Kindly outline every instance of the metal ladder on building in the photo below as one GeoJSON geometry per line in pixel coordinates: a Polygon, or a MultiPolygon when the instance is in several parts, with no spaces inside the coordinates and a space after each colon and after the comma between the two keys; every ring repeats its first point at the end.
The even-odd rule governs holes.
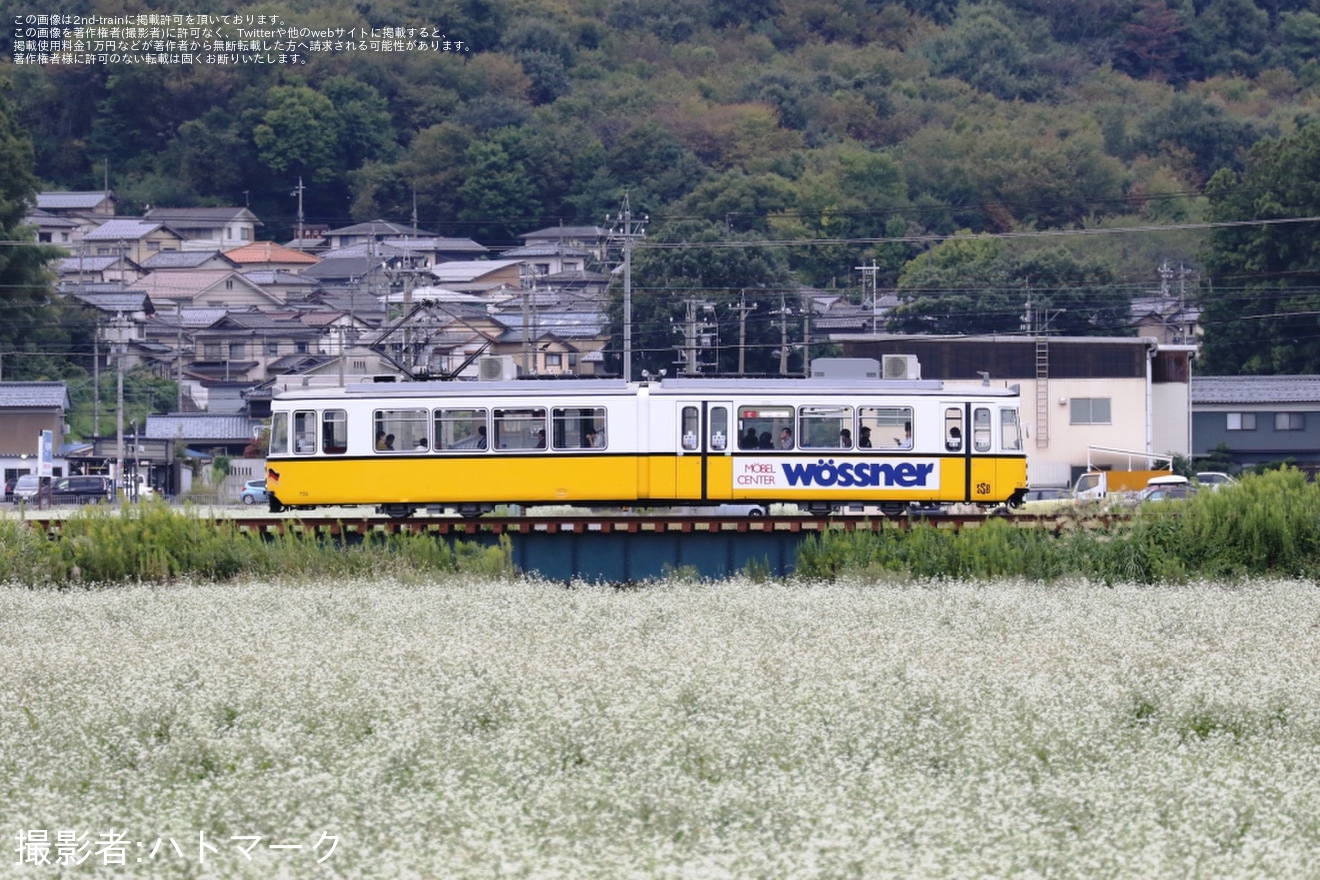
{"type": "Polygon", "coordinates": [[[1036,342],[1036,410],[1035,443],[1037,448],[1049,448],[1049,404],[1050,400],[1049,383],[1049,349],[1047,337],[1039,337],[1036,342]]]}

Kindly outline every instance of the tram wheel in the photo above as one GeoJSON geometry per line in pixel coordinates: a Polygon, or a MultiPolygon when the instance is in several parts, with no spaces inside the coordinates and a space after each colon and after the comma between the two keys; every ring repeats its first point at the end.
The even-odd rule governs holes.
{"type": "Polygon", "coordinates": [[[383,509],[386,515],[392,519],[399,520],[406,519],[412,516],[416,509],[408,505],[385,505],[383,509]]]}

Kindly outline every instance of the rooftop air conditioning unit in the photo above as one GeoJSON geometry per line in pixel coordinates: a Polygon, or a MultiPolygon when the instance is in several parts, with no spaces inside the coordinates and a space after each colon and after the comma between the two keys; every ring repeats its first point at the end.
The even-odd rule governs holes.
{"type": "Polygon", "coordinates": [[[517,378],[519,371],[513,356],[505,355],[503,356],[495,356],[481,357],[478,362],[479,379],[485,381],[492,381],[509,380],[517,378]]]}
{"type": "Polygon", "coordinates": [[[906,355],[882,355],[882,378],[886,380],[920,380],[920,366],[916,355],[908,354],[906,355]]]}

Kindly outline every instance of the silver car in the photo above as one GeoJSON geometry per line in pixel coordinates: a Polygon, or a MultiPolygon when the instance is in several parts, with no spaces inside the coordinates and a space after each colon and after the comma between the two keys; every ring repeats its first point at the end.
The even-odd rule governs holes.
{"type": "Polygon", "coordinates": [[[239,497],[244,504],[249,505],[260,503],[265,504],[268,500],[268,496],[265,479],[258,479],[246,481],[239,497]]]}

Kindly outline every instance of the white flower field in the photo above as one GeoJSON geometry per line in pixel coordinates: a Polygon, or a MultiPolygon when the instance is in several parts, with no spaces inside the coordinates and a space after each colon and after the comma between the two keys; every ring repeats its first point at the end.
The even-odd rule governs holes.
{"type": "Polygon", "coordinates": [[[0,587],[0,824],[9,842],[5,874],[22,877],[828,878],[943,877],[1314,877],[1320,844],[1320,588],[1300,582],[1115,589],[1086,585],[677,583],[632,589],[459,579],[427,585],[388,583],[188,585],[62,592],[0,587]]]}

